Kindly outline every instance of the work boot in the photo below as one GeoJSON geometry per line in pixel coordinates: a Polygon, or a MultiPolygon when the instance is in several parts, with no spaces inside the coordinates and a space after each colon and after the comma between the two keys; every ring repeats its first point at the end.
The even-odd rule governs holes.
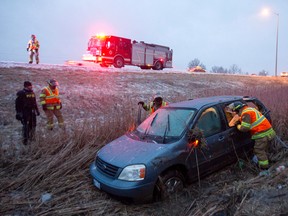
{"type": "Polygon", "coordinates": [[[23,139],[23,145],[27,145],[28,143],[28,139],[23,139]]]}
{"type": "Polygon", "coordinates": [[[260,172],[259,175],[260,176],[269,176],[270,174],[269,170],[264,170],[260,172]]]}
{"type": "Polygon", "coordinates": [[[34,62],[30,61],[29,60],[29,64],[32,64],[34,62]]]}
{"type": "Polygon", "coordinates": [[[270,166],[268,165],[270,164],[264,165],[262,165],[258,164],[258,168],[263,171],[268,170],[270,166]]]}
{"type": "Polygon", "coordinates": [[[254,155],[251,161],[253,164],[258,165],[258,159],[256,155],[254,155]]]}

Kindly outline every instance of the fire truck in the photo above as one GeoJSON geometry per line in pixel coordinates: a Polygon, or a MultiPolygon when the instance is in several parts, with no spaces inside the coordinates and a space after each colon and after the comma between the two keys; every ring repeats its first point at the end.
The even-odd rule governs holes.
{"type": "Polygon", "coordinates": [[[117,68],[121,68],[127,65],[137,66],[143,69],[148,69],[161,70],[164,68],[172,68],[172,60],[173,50],[166,46],[161,45],[144,43],[143,41],[137,42],[137,41],[121,37],[109,35],[97,35],[90,38],[88,45],[87,53],[83,55],[82,60],[87,61],[98,63],[103,67],[108,67],[112,65],[117,68]]]}

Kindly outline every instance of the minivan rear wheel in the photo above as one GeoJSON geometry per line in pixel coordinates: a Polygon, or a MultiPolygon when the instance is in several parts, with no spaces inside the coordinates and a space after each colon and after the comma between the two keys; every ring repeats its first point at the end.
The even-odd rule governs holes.
{"type": "Polygon", "coordinates": [[[170,170],[158,177],[158,180],[155,186],[154,193],[154,199],[155,201],[159,201],[164,200],[179,192],[183,190],[184,186],[184,178],[181,172],[180,172],[176,170],[170,170]]]}

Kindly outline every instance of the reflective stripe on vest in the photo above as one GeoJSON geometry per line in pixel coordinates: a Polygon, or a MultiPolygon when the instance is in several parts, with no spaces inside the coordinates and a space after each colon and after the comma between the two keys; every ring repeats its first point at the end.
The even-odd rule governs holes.
{"type": "Polygon", "coordinates": [[[31,50],[39,49],[39,43],[37,39],[36,38],[33,42],[33,40],[29,40],[28,44],[28,48],[31,50]]]}
{"type": "Polygon", "coordinates": [[[54,110],[54,106],[56,109],[60,109],[60,104],[61,102],[59,98],[59,92],[57,88],[54,91],[54,93],[49,87],[45,87],[44,89],[46,94],[42,93],[40,94],[40,98],[41,98],[45,99],[41,101],[42,106],[43,105],[45,104],[47,105],[47,109],[52,110],[54,110]]]}
{"type": "Polygon", "coordinates": [[[267,160],[263,160],[265,161],[258,161],[258,163],[261,167],[262,164],[262,166],[266,166],[269,165],[269,161],[267,160]]]}
{"type": "Polygon", "coordinates": [[[270,131],[274,131],[270,123],[265,117],[265,116],[261,114],[258,110],[257,110],[253,108],[249,107],[245,109],[244,109],[242,113],[241,114],[241,120],[243,117],[243,115],[247,114],[250,116],[251,120],[251,124],[242,121],[241,124],[241,126],[248,128],[249,128],[252,136],[252,139],[264,137],[269,134],[273,132],[270,131]]]}
{"type": "Polygon", "coordinates": [[[268,137],[270,139],[274,138],[276,135],[276,134],[273,128],[272,127],[266,131],[257,133],[252,136],[251,138],[254,139],[259,139],[264,137],[268,137]]]}

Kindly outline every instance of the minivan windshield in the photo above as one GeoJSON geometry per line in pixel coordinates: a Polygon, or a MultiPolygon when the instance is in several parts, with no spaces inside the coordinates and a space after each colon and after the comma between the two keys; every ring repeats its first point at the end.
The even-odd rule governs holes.
{"type": "Polygon", "coordinates": [[[177,137],[181,136],[183,132],[187,129],[188,124],[191,120],[192,119],[195,112],[196,111],[192,109],[174,108],[163,108],[158,110],[141,123],[137,128],[136,131],[145,136],[168,137],[177,137]]]}

